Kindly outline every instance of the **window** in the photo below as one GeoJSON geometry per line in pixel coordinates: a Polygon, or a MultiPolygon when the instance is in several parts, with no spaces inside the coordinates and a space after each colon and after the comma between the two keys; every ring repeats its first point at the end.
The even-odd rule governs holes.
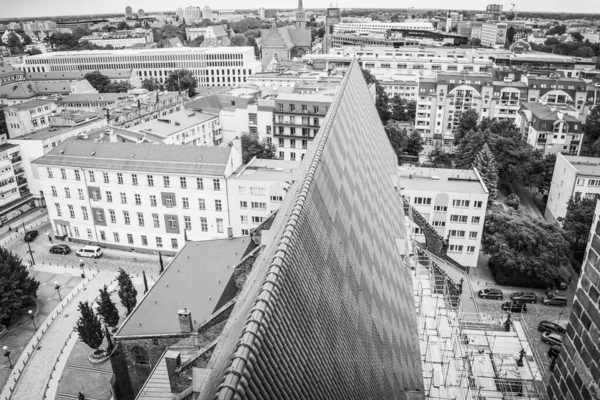
{"type": "Polygon", "coordinates": [[[182,197],[182,204],[184,209],[189,209],[189,199],[186,197],[182,197]]]}
{"type": "Polygon", "coordinates": [[[126,225],[130,225],[130,219],[129,212],[127,211],[123,211],[124,218],[125,222],[126,225]]]}
{"type": "Polygon", "coordinates": [[[237,189],[239,189],[239,194],[241,195],[245,195],[246,193],[246,187],[241,186],[237,189]]]}
{"type": "Polygon", "coordinates": [[[143,213],[139,212],[137,214],[138,221],[138,225],[141,227],[143,227],[145,225],[144,222],[144,218],[143,213]]]}
{"type": "Polygon", "coordinates": [[[127,204],[126,193],[122,192],[120,193],[121,203],[123,204],[127,204]]]}
{"type": "Polygon", "coordinates": [[[588,186],[600,186],[600,180],[590,179],[588,182],[588,186]]]}
{"type": "Polygon", "coordinates": [[[207,217],[200,217],[201,227],[201,231],[206,232],[208,231],[207,217]]]}
{"type": "Polygon", "coordinates": [[[152,207],[156,207],[157,205],[157,200],[155,195],[150,195],[150,204],[152,207]]]}
{"type": "Polygon", "coordinates": [[[577,179],[577,186],[583,186],[585,182],[585,180],[583,179],[577,179]]]}
{"type": "Polygon", "coordinates": [[[164,187],[170,187],[170,180],[169,176],[163,176],[164,187]]]}
{"type": "Polygon", "coordinates": [[[90,182],[95,182],[95,176],[93,171],[88,171],[89,177],[90,182]]]}
{"type": "Polygon", "coordinates": [[[185,228],[186,230],[190,230],[192,229],[191,222],[191,217],[187,216],[184,216],[184,220],[185,228]]]}
{"type": "Polygon", "coordinates": [[[283,200],[283,196],[270,196],[270,201],[273,202],[282,202],[283,200]]]}
{"type": "Polygon", "coordinates": [[[444,221],[433,221],[433,226],[436,227],[444,227],[446,224],[446,222],[444,221]]]}
{"type": "Polygon", "coordinates": [[[216,199],[215,202],[215,210],[218,211],[222,211],[222,201],[218,199],[216,199]]]}
{"type": "Polygon", "coordinates": [[[112,202],[113,200],[111,191],[108,191],[106,192],[107,202],[112,202]]]}
{"type": "Polygon", "coordinates": [[[264,195],[265,193],[265,188],[259,187],[250,187],[250,194],[255,195],[264,195]]]}
{"type": "Polygon", "coordinates": [[[267,209],[267,204],[262,202],[251,202],[251,207],[252,209],[265,210],[267,209]]]}
{"type": "Polygon", "coordinates": [[[464,238],[465,236],[465,231],[457,230],[451,230],[449,231],[450,237],[455,237],[464,238]]]}
{"type": "Polygon", "coordinates": [[[92,192],[92,198],[95,202],[96,201],[100,200],[100,194],[99,190],[95,189],[93,189],[92,192]]]}
{"type": "MultiPolygon", "coordinates": [[[[123,178],[123,174],[121,173],[117,173],[117,176],[118,184],[123,184],[124,182],[123,178]]],[[[133,242],[134,241],[130,242],[133,243],[133,242]]]]}
{"type": "Polygon", "coordinates": [[[216,219],[217,228],[217,232],[219,233],[223,233],[224,232],[223,227],[223,219],[216,219]]]}
{"type": "Polygon", "coordinates": [[[479,224],[480,222],[480,217],[478,216],[473,216],[472,219],[472,224],[479,224]]]}
{"type": "Polygon", "coordinates": [[[52,193],[53,197],[57,197],[57,191],[55,186],[51,186],[52,193]]]}
{"type": "Polygon", "coordinates": [[[213,179],[213,187],[215,191],[220,191],[220,180],[218,179],[213,179]]]}
{"type": "Polygon", "coordinates": [[[88,239],[93,239],[92,229],[91,231],[91,229],[87,229],[87,233],[88,239]]]}
{"type": "Polygon", "coordinates": [[[198,200],[199,206],[199,210],[206,210],[206,207],[205,200],[201,198],[199,199],[198,200]]]}
{"type": "Polygon", "coordinates": [[[159,215],[157,214],[152,214],[153,221],[153,225],[155,228],[159,228],[160,226],[159,215]]]}
{"type": "Polygon", "coordinates": [[[71,197],[70,193],[70,189],[69,188],[65,188],[65,194],[66,198],[70,198],[71,197]]]}
{"type": "Polygon", "coordinates": [[[152,174],[147,176],[148,186],[152,187],[154,186],[154,182],[152,174]]]}
{"type": "Polygon", "coordinates": [[[120,241],[119,237],[119,233],[118,232],[114,232],[113,235],[114,241],[117,243],[121,242],[120,241]]]}
{"type": "Polygon", "coordinates": [[[167,222],[168,220],[168,228],[172,229],[176,229],[177,227],[176,222],[176,218],[174,217],[168,217],[167,222]]]}
{"type": "Polygon", "coordinates": [[[105,231],[102,231],[101,229],[100,233],[101,239],[102,241],[106,241],[106,235],[105,231]]]}
{"type": "Polygon", "coordinates": [[[83,218],[84,220],[88,220],[89,218],[88,211],[86,207],[84,206],[80,207],[82,208],[83,218]]]}
{"type": "Polygon", "coordinates": [[[107,172],[103,172],[103,177],[104,183],[108,183],[110,182],[109,180],[109,176],[107,172]]]}
{"type": "Polygon", "coordinates": [[[187,182],[186,177],[180,177],[180,184],[182,189],[186,189],[187,187],[187,182]]]}
{"type": "Polygon", "coordinates": [[[132,184],[137,186],[138,184],[138,179],[136,174],[133,174],[131,175],[132,179],[132,184]]]}
{"type": "Polygon", "coordinates": [[[53,178],[53,173],[51,169],[52,168],[47,168],[48,179],[49,178],[53,178]]]}
{"type": "Polygon", "coordinates": [[[249,235],[249,229],[243,229],[241,230],[242,234],[243,235],[247,235],[245,236],[249,235]]]}
{"type": "Polygon", "coordinates": [[[468,219],[469,218],[465,215],[451,215],[450,220],[453,222],[467,223],[468,219]]]}
{"type": "Polygon", "coordinates": [[[470,201],[468,200],[455,200],[457,199],[453,200],[453,207],[469,207],[470,203],[470,201]]]}
{"type": "Polygon", "coordinates": [[[176,238],[172,238],[171,241],[171,245],[173,249],[177,249],[178,247],[178,242],[176,238]]]}
{"type": "Polygon", "coordinates": [[[147,246],[148,244],[147,236],[142,235],[141,238],[141,242],[143,246],[147,246]]]}
{"type": "Polygon", "coordinates": [[[67,179],[66,172],[66,170],[65,169],[61,169],[61,175],[62,179],[67,179]]]}
{"type": "Polygon", "coordinates": [[[431,198],[420,197],[416,197],[414,200],[414,204],[430,205],[431,203],[431,198]]]}
{"type": "Polygon", "coordinates": [[[62,215],[62,213],[60,205],[61,204],[55,203],[56,210],[57,216],[61,217],[62,215]]]}
{"type": "Polygon", "coordinates": [[[475,251],[475,246],[467,246],[467,253],[474,253],[475,251]]]}
{"type": "Polygon", "coordinates": [[[449,247],[448,251],[455,252],[462,252],[463,250],[463,246],[461,245],[449,245],[449,247]]]}
{"type": "Polygon", "coordinates": [[[84,200],[84,194],[83,189],[78,189],[78,196],[80,200],[84,200]]]}
{"type": "Polygon", "coordinates": [[[79,237],[80,235],[78,227],[74,227],[74,233],[76,237],[79,237]]]}
{"type": "Polygon", "coordinates": [[[131,234],[127,234],[127,240],[128,244],[134,244],[133,235],[131,234]]]}
{"type": "Polygon", "coordinates": [[[81,179],[80,173],[79,170],[76,170],[74,171],[75,175],[75,179],[78,181],[82,180],[81,179]]]}
{"type": "Polygon", "coordinates": [[[248,222],[248,216],[246,215],[241,215],[241,223],[243,224],[247,224],[248,222]]]}
{"type": "Polygon", "coordinates": [[[471,231],[469,234],[469,238],[472,239],[477,239],[478,233],[475,231],[471,231]]]}
{"type": "Polygon", "coordinates": [[[116,219],[116,215],[114,210],[109,210],[110,220],[111,218],[111,223],[115,223],[117,222],[116,219]]]}
{"type": "Polygon", "coordinates": [[[252,222],[255,223],[259,223],[263,222],[264,218],[265,217],[253,216],[252,217],[252,222]]]}
{"type": "Polygon", "coordinates": [[[483,206],[483,202],[481,201],[474,201],[474,208],[482,208],[483,206]]]}
{"type": "Polygon", "coordinates": [[[74,207],[72,205],[68,205],[69,213],[70,214],[70,218],[75,218],[75,214],[74,207]]]}
{"type": "Polygon", "coordinates": [[[156,247],[161,248],[163,247],[162,238],[160,237],[156,237],[156,247]]]}
{"type": "Polygon", "coordinates": [[[171,196],[165,196],[165,203],[166,207],[172,208],[173,206],[173,197],[171,196]]]}
{"type": "Polygon", "coordinates": [[[96,220],[99,223],[103,223],[104,221],[104,215],[102,210],[95,210],[96,220]]]}
{"type": "Polygon", "coordinates": [[[204,190],[203,179],[204,178],[197,178],[197,189],[200,190],[204,190]]]}

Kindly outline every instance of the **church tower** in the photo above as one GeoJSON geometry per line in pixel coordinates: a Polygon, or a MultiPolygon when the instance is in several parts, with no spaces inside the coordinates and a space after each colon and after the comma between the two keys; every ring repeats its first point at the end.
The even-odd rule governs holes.
{"type": "Polygon", "coordinates": [[[296,29],[306,29],[306,20],[305,13],[303,8],[303,4],[302,0],[298,0],[298,9],[296,15],[296,21],[295,26],[296,24],[296,29]]]}

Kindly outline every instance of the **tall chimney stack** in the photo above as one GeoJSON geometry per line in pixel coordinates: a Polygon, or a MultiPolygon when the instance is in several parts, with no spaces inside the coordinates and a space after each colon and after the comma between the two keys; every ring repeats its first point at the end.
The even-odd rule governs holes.
{"type": "Polygon", "coordinates": [[[180,327],[180,331],[183,333],[191,333],[193,330],[193,326],[192,321],[191,312],[185,308],[183,310],[179,310],[178,313],[180,327]]]}

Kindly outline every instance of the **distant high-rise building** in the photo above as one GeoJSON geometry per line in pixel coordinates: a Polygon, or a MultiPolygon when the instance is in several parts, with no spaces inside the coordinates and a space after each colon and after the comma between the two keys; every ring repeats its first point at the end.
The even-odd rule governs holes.
{"type": "Polygon", "coordinates": [[[202,10],[202,18],[205,19],[211,19],[213,18],[213,14],[211,9],[209,6],[205,6],[202,10]]]}
{"type": "Polygon", "coordinates": [[[339,8],[335,8],[331,7],[332,5],[331,3],[330,6],[327,10],[326,15],[326,24],[325,29],[326,29],[325,33],[328,34],[333,34],[334,28],[335,25],[341,22],[340,12],[339,8]]]}
{"type": "Polygon", "coordinates": [[[486,6],[486,13],[490,15],[493,19],[498,20],[500,20],[502,15],[503,5],[501,4],[491,4],[486,6]]]}
{"type": "Polygon", "coordinates": [[[145,13],[143,9],[139,9],[137,13],[138,17],[142,18],[145,17],[145,13]]]}
{"type": "Polygon", "coordinates": [[[303,4],[302,0],[298,0],[298,8],[296,14],[296,22],[295,24],[297,29],[306,29],[306,16],[303,8],[303,4]]]}
{"type": "Polygon", "coordinates": [[[125,9],[125,14],[126,18],[132,18],[133,16],[133,14],[132,7],[128,6],[125,9]]]}
{"type": "Polygon", "coordinates": [[[259,18],[262,20],[266,19],[265,18],[265,9],[264,7],[260,7],[258,10],[259,18]]]}

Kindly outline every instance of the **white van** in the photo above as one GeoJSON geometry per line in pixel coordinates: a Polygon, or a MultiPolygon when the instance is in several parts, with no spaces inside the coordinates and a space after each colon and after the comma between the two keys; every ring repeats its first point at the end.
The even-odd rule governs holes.
{"type": "Polygon", "coordinates": [[[102,251],[100,247],[96,246],[84,246],[84,247],[76,251],[76,254],[81,257],[98,258],[102,256],[102,251]]]}

